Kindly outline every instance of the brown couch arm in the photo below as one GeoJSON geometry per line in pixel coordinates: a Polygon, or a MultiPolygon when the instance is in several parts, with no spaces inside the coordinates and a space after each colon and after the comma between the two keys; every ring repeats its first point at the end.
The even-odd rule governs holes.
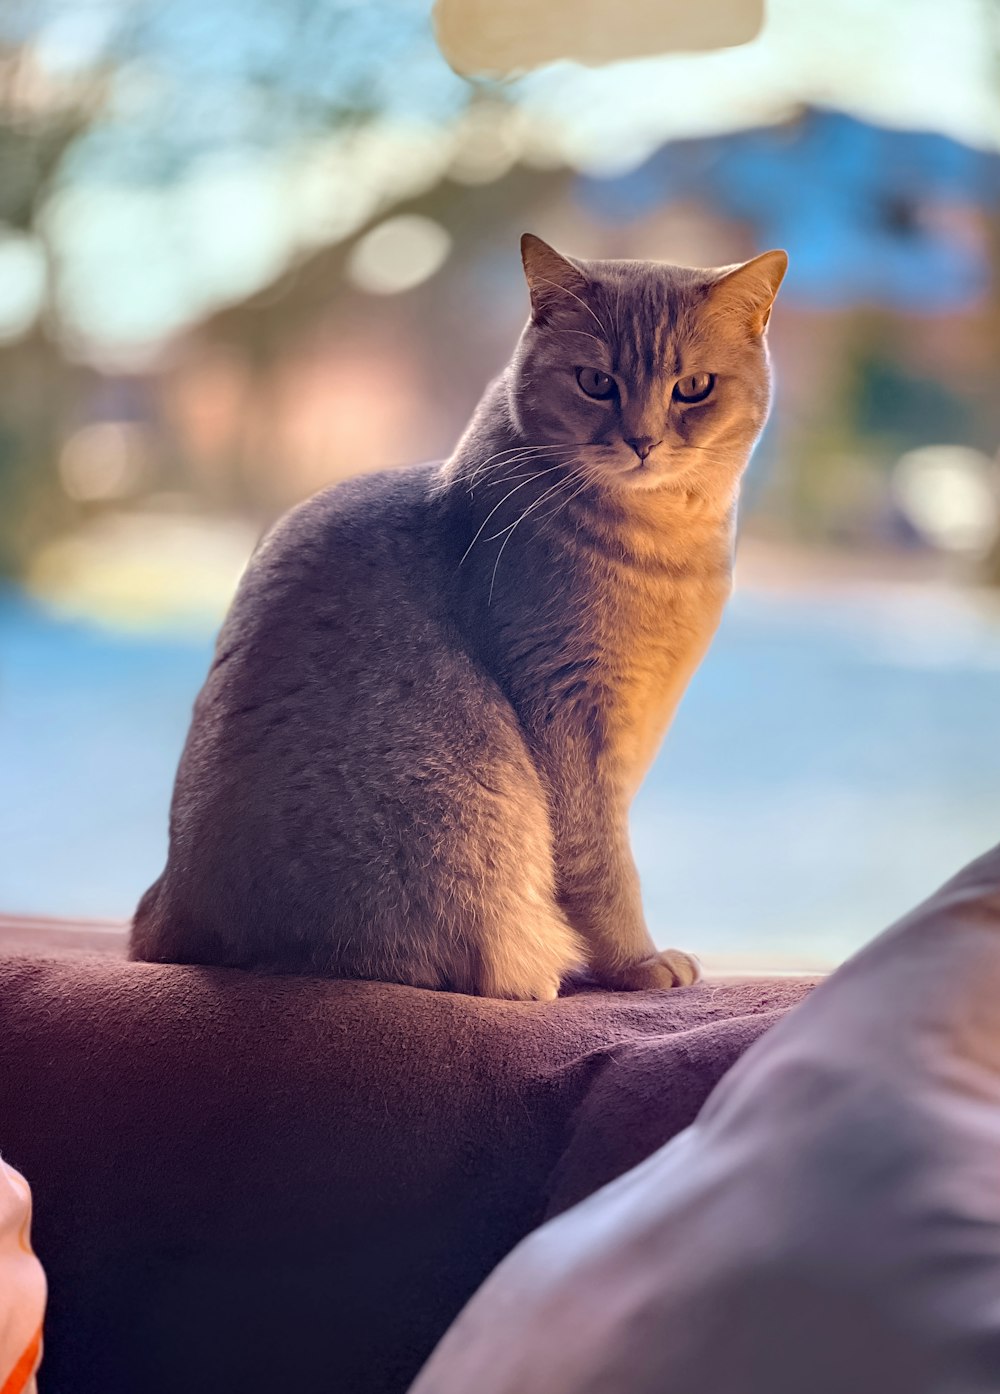
{"type": "Polygon", "coordinates": [[[41,1394],[221,1394],[294,1389],[299,1394],[382,1394],[405,1389],[457,1311],[497,1262],[548,1210],[591,1190],[684,1127],[737,1054],[807,989],[802,982],[726,984],[631,996],[586,992],[548,1004],[504,1003],[383,985],[258,976],[229,970],[139,964],[98,957],[0,960],[0,1150],[34,1187],[36,1247],[51,1282],[41,1394]]]}

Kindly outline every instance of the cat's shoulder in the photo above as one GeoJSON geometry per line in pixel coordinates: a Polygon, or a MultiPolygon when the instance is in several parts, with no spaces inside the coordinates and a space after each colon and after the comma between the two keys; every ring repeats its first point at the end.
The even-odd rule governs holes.
{"type": "Polygon", "coordinates": [[[399,544],[408,533],[420,534],[422,520],[433,496],[433,484],[440,466],[431,464],[382,471],[354,477],[320,491],[288,511],[260,541],[253,561],[273,564],[295,557],[304,558],[318,549],[326,553],[332,547],[357,546],[369,551],[399,544]]]}

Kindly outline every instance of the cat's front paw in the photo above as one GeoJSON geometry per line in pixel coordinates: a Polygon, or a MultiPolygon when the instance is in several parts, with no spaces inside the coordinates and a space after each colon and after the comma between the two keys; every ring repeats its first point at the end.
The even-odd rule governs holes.
{"type": "Polygon", "coordinates": [[[636,991],[690,986],[701,978],[701,965],[696,957],[678,949],[664,949],[652,958],[618,968],[606,983],[617,990],[636,991]]]}

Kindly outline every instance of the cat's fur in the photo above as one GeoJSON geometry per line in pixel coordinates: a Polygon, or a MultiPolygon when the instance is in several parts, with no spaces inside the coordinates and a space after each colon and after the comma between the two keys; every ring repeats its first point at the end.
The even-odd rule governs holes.
{"type": "Polygon", "coordinates": [[[627,830],[628,805],[715,630],[728,593],[739,480],[767,413],[770,380],[763,332],[787,259],[775,251],[737,268],[703,271],[647,263],[574,261],[527,235],[521,244],[533,311],[508,368],[487,392],[451,458],[446,463],[360,478],[322,493],[288,514],[260,545],[240,586],[196,706],[174,793],[168,867],[139,903],[132,935],[133,957],[370,978],[508,998],[551,998],[564,975],[582,962],[609,987],[644,988],[691,982],[698,965],[678,950],[657,952],[645,925],[627,830]],[[601,402],[585,396],[575,372],[582,365],[615,375],[621,396],[601,402]],[[705,403],[686,407],[671,397],[677,380],[702,372],[718,375],[705,403]]]}

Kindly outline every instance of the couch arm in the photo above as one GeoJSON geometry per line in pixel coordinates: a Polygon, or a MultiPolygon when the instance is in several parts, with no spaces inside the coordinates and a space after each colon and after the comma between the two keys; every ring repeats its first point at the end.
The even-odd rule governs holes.
{"type": "Polygon", "coordinates": [[[508,1003],[378,984],[264,976],[229,970],[131,963],[106,956],[0,959],[0,1151],[28,1178],[35,1196],[35,1245],[51,1283],[41,1394],[151,1394],[294,1389],[300,1394],[379,1394],[405,1390],[440,1335],[482,1279],[547,1210],[600,1185],[685,1126],[734,1057],[807,989],[802,981],[732,983],[650,994],[581,993],[547,1004],[508,1003]]]}

